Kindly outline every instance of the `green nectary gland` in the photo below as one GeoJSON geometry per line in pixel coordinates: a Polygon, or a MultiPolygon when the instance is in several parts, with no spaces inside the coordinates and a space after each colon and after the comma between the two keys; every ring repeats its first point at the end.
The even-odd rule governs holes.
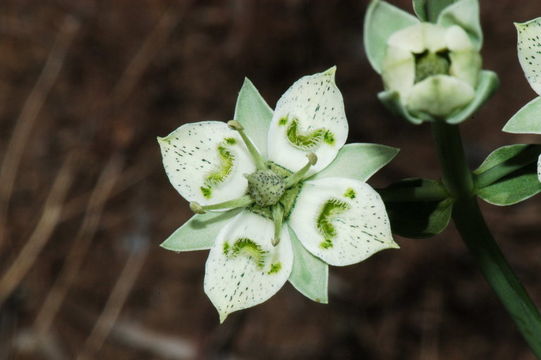
{"type": "Polygon", "coordinates": [[[333,247],[333,240],[337,234],[336,229],[332,222],[333,217],[337,216],[344,212],[350,208],[349,204],[341,200],[331,198],[324,204],[317,219],[317,228],[321,234],[325,239],[320,243],[320,247],[327,249],[333,247]]]}
{"type": "Polygon", "coordinates": [[[233,138],[226,138],[223,144],[218,145],[217,150],[220,162],[218,169],[212,172],[205,178],[204,185],[200,187],[201,192],[205,198],[210,198],[212,195],[212,188],[221,183],[230,175],[233,169],[235,157],[233,153],[228,149],[227,149],[225,145],[234,145],[237,141],[233,138]]]}
{"type": "MultiPolygon", "coordinates": [[[[299,128],[299,121],[297,118],[293,118],[287,127],[286,131],[286,135],[290,143],[294,146],[300,149],[305,150],[312,150],[320,146],[322,142],[324,142],[330,145],[334,144],[335,140],[333,133],[326,129],[322,128],[311,131],[310,132],[302,133],[299,128]]],[[[278,121],[281,125],[285,120],[287,124],[287,118],[283,118],[278,121]]]]}
{"type": "Polygon", "coordinates": [[[223,251],[226,256],[233,258],[235,258],[241,255],[246,256],[250,259],[252,259],[257,267],[261,269],[265,266],[265,259],[267,255],[267,251],[263,250],[261,246],[252,240],[248,238],[239,238],[231,245],[226,241],[223,246],[223,251]]]}
{"type": "Polygon", "coordinates": [[[427,51],[420,54],[415,54],[415,84],[431,76],[436,75],[448,75],[449,73],[450,65],[449,50],[439,52],[435,53],[427,51]]]}

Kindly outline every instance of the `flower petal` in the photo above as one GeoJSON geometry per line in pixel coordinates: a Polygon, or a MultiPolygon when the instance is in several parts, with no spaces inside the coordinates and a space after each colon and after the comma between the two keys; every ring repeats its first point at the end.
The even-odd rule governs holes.
{"type": "Polygon", "coordinates": [[[433,52],[437,52],[446,49],[445,36],[446,29],[440,26],[428,23],[420,23],[401,30],[391,36],[388,41],[389,46],[403,49],[412,53],[418,54],[422,53],[426,50],[433,52]]]}
{"type": "Polygon", "coordinates": [[[379,73],[381,72],[382,64],[388,39],[391,35],[404,28],[419,23],[419,20],[410,14],[384,1],[372,0],[365,14],[363,36],[365,52],[368,59],[373,68],[379,73]]]}
{"type": "Polygon", "coordinates": [[[518,45],[517,43],[519,61],[530,85],[538,95],[541,95],[541,57],[539,53],[541,50],[541,44],[539,38],[541,35],[541,17],[522,23],[517,23],[515,24],[518,34],[518,45]]]}
{"type": "Polygon", "coordinates": [[[327,71],[310,76],[306,76],[297,81],[286,91],[277,104],[269,131],[269,159],[294,172],[306,165],[306,153],[313,152],[318,156],[318,161],[310,170],[310,175],[326,167],[335,157],[338,151],[345,143],[348,132],[348,125],[345,114],[343,98],[334,81],[335,66],[327,71]]]}
{"type": "Polygon", "coordinates": [[[454,52],[450,52],[449,55],[451,61],[451,65],[449,70],[449,74],[469,84],[472,88],[476,88],[479,79],[482,61],[480,54],[474,51],[458,51],[454,52]]]}
{"type": "Polygon", "coordinates": [[[273,111],[267,104],[253,84],[249,79],[245,78],[243,85],[239,93],[237,100],[234,119],[238,121],[244,128],[246,133],[257,148],[260,154],[265,158],[267,157],[267,140],[269,127],[272,117],[273,111]]]}
{"type": "Polygon", "coordinates": [[[383,61],[382,68],[382,78],[384,83],[385,89],[398,91],[402,98],[406,98],[409,92],[413,86],[415,81],[415,60],[413,54],[409,51],[405,49],[392,46],[389,46],[386,51],[386,55],[383,61]]]}
{"type": "Polygon", "coordinates": [[[274,227],[273,222],[249,211],[245,210],[223,228],[210,252],[206,265],[204,285],[205,292],[219,312],[221,323],[232,312],[254,306],[265,301],[275,294],[289,278],[292,269],[293,255],[289,234],[285,226],[282,231],[280,243],[274,247],[271,243],[274,236],[274,227]]]}
{"type": "Polygon", "coordinates": [[[226,212],[198,214],[192,217],[164,241],[160,246],[168,250],[179,252],[183,251],[206,250],[210,249],[214,244],[217,236],[221,229],[239,213],[241,209],[233,209],[226,212]]]}
{"type": "Polygon", "coordinates": [[[366,143],[353,143],[343,146],[334,161],[326,168],[309,179],[314,180],[330,177],[338,177],[354,179],[365,182],[376,172],[391,161],[398,153],[398,149],[383,145],[366,143]]]}
{"type": "Polygon", "coordinates": [[[330,265],[342,266],[357,263],[377,252],[384,249],[398,247],[393,240],[385,206],[378,193],[365,183],[356,180],[341,178],[327,178],[319,180],[305,182],[289,221],[291,226],[306,249],[330,265]]]}
{"type": "Polygon", "coordinates": [[[459,0],[443,9],[439,15],[437,20],[437,24],[446,27],[457,25],[464,29],[468,35],[475,49],[480,51],[483,40],[483,36],[480,23],[479,10],[479,0],[459,0]]]}
{"type": "Polygon", "coordinates": [[[435,116],[444,117],[448,116],[454,111],[468,104],[474,98],[475,93],[472,87],[465,82],[450,76],[444,75],[431,76],[420,82],[414,85],[406,102],[410,111],[414,113],[417,112],[425,112],[435,116]]]}
{"type": "Polygon", "coordinates": [[[538,159],[537,169],[537,173],[539,181],[541,182],[541,154],[538,159]]]}
{"type": "Polygon", "coordinates": [[[289,231],[294,257],[293,266],[289,281],[298,291],[313,301],[321,303],[328,303],[328,265],[324,262],[307,251],[301,243],[292,229],[290,227],[289,231]]]}
{"type": "Polygon", "coordinates": [[[162,154],[164,167],[171,183],[180,194],[188,201],[196,201],[203,205],[221,202],[237,198],[245,194],[247,190],[247,181],[242,174],[251,173],[255,170],[255,165],[238,133],[228,128],[225,123],[212,121],[207,122],[191,123],[183,125],[164,138],[158,138],[162,154]]]}

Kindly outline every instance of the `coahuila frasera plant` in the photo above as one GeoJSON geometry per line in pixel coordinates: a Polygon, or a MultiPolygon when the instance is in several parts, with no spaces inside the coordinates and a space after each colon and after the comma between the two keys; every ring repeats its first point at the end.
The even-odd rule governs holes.
{"type": "MultiPolygon", "coordinates": [[[[444,230],[451,219],[487,280],[513,319],[534,353],[541,359],[541,315],[507,262],[484,221],[476,198],[501,206],[516,204],[541,192],[540,157],[541,145],[516,144],[495,149],[474,172],[467,165],[458,124],[470,117],[498,87],[498,77],[494,72],[482,70],[479,52],[482,44],[478,0],[413,0],[417,18],[382,0],[373,0],[365,14],[364,45],[369,62],[382,77],[384,90],[377,96],[390,110],[414,124],[430,122],[443,172],[441,180],[407,178],[377,192],[364,182],[395,156],[396,149],[374,144],[345,144],[348,130],[341,95],[334,82],[334,69],[298,80],[279,100],[274,113],[247,79],[239,94],[234,120],[228,123],[206,122],[183,125],[165,138],[159,138],[165,168],[171,182],[197,214],[168,238],[161,246],[174,251],[211,249],[206,267],[205,291],[219,312],[222,322],[231,312],[259,304],[274,295],[288,279],[301,293],[316,301],[327,302],[328,264],[341,266],[356,263],[383,249],[397,247],[392,239],[387,214],[393,233],[413,238],[434,236],[444,230]]],[[[519,58],[530,84],[538,94],[541,90],[541,18],[517,26],[519,33],[519,58]]],[[[541,134],[541,96],[523,107],[506,125],[504,131],[541,134]]]]}
{"type": "Polygon", "coordinates": [[[383,249],[399,247],[393,241],[385,207],[379,195],[364,181],[397,154],[395,149],[373,144],[344,144],[349,133],[342,96],[334,81],[335,67],[325,72],[301,78],[290,87],[278,102],[273,114],[250,81],[246,80],[239,94],[234,120],[227,123],[210,121],[184,125],[159,141],[165,169],[172,184],[183,197],[188,200],[193,211],[198,213],[162,244],[164,248],[175,251],[211,249],[206,265],[204,287],[206,293],[219,312],[221,322],[232,312],[259,304],[274,295],[288,280],[302,293],[315,301],[327,303],[328,265],[342,266],[357,263],[383,249]]]}

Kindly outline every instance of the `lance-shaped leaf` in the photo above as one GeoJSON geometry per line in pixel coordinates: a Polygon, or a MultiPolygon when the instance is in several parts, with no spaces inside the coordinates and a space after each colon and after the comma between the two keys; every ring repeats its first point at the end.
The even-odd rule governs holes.
{"type": "Polygon", "coordinates": [[[485,160],[478,169],[474,171],[477,190],[478,195],[484,200],[492,204],[502,206],[511,205],[525,200],[535,195],[541,191],[541,184],[538,178],[538,158],[541,151],[541,145],[533,145],[518,144],[502,147],[492,152],[485,160]]]}
{"type": "Polygon", "coordinates": [[[293,172],[300,170],[307,163],[306,154],[312,152],[316,154],[318,159],[317,163],[310,169],[309,174],[316,173],[332,162],[347,139],[348,127],[342,95],[335,83],[335,66],[324,72],[302,78],[295,82],[282,96],[277,103],[269,131],[268,143],[269,149],[269,159],[293,172]]]}
{"type": "Polygon", "coordinates": [[[534,90],[539,95],[541,95],[541,55],[540,57],[541,45],[539,39],[541,35],[541,18],[537,18],[527,22],[515,24],[518,34],[518,40],[517,45],[519,61],[529,83],[534,90]]]}
{"type": "Polygon", "coordinates": [[[504,127],[503,131],[510,133],[520,133],[541,134],[541,97],[537,97],[521,108],[518,112],[514,114],[504,127]]]}
{"type": "Polygon", "coordinates": [[[377,0],[373,0],[370,4],[367,10],[364,21],[364,42],[365,52],[370,63],[376,72],[380,73],[382,68],[382,64],[387,46],[387,41],[392,34],[400,30],[420,22],[414,16],[384,1],[377,0]]]}
{"type": "Polygon", "coordinates": [[[292,229],[289,227],[289,231],[294,257],[293,266],[289,281],[298,291],[313,301],[321,303],[328,303],[328,265],[324,262],[307,251],[301,243],[292,229]]]}
{"type": "Polygon", "coordinates": [[[377,144],[363,143],[348,144],[341,148],[337,156],[331,164],[323,170],[313,176],[310,180],[315,180],[330,177],[340,177],[354,179],[364,182],[368,180],[375,173],[390,162],[398,153],[399,149],[377,144]]]}
{"type": "Polygon", "coordinates": [[[479,4],[478,0],[460,0],[442,10],[438,17],[437,24],[447,27],[454,25],[457,25],[465,30],[474,46],[478,51],[482,48],[483,36],[480,23],[479,12],[479,4]]]}
{"type": "Polygon", "coordinates": [[[199,214],[192,217],[164,241],[160,246],[168,250],[179,252],[183,251],[204,250],[210,249],[214,244],[218,234],[223,227],[234,217],[240,212],[240,209],[234,209],[226,212],[199,214]]]}
{"type": "Polygon", "coordinates": [[[260,152],[263,157],[267,157],[267,143],[268,131],[273,113],[271,108],[267,104],[253,84],[249,79],[245,78],[243,85],[238,96],[235,111],[234,119],[238,121],[244,128],[246,133],[260,152]]]}
{"type": "Polygon", "coordinates": [[[385,206],[378,193],[371,188],[368,184],[355,180],[343,178],[324,178],[316,181],[307,181],[302,188],[289,221],[291,227],[295,232],[304,247],[314,255],[331,265],[342,266],[353,264],[364,260],[379,251],[390,248],[398,248],[397,244],[393,241],[385,206]]]}
{"type": "Polygon", "coordinates": [[[293,256],[289,234],[286,227],[282,229],[281,240],[277,246],[272,245],[274,234],[274,226],[272,221],[245,210],[223,228],[209,254],[206,265],[204,285],[205,292],[219,312],[221,323],[232,312],[254,306],[265,301],[275,294],[290,277],[293,260],[293,256]]]}
{"type": "Polygon", "coordinates": [[[244,144],[237,132],[232,130],[223,122],[208,121],[208,122],[191,123],[183,125],[164,138],[158,138],[163,160],[164,168],[171,183],[180,194],[188,201],[195,201],[203,205],[222,202],[238,198],[246,193],[248,184],[244,174],[251,173],[255,170],[255,165],[244,144]]]}

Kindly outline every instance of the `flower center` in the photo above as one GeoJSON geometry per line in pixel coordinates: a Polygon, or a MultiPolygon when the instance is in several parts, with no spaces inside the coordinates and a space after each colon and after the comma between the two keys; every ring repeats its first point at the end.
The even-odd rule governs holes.
{"type": "Polygon", "coordinates": [[[440,74],[449,75],[450,61],[447,49],[446,51],[435,53],[427,51],[419,54],[415,54],[415,84],[431,76],[440,74]]]}
{"type": "Polygon", "coordinates": [[[283,195],[286,189],[286,182],[284,177],[276,173],[270,169],[266,169],[264,170],[258,170],[252,174],[246,175],[248,182],[248,192],[256,204],[263,207],[275,205],[283,195]]]}

